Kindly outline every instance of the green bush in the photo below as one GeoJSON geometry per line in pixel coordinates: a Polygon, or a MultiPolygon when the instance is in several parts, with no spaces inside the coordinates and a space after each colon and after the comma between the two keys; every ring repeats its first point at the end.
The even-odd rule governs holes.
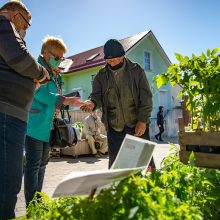
{"type": "MultiPolygon", "coordinates": [[[[219,219],[218,213],[220,205],[220,170],[200,168],[193,166],[193,154],[191,157],[191,162],[187,165],[182,164],[179,160],[174,153],[164,160],[164,167],[160,170],[156,170],[149,174],[141,175],[141,173],[123,180],[119,184],[115,184],[109,188],[103,190],[90,202],[87,197],[62,198],[53,200],[47,196],[42,194],[41,198],[32,202],[27,210],[28,219],[38,219],[49,220],[56,219],[63,220],[71,219],[84,220],[114,220],[118,219],[123,220],[131,219],[140,220],[147,219],[151,220],[188,219],[219,219]]],[[[26,215],[23,219],[27,219],[26,215]]]]}
{"type": "Polygon", "coordinates": [[[219,131],[220,123],[219,114],[220,116],[220,58],[219,47],[212,50],[208,49],[206,53],[202,53],[199,57],[193,54],[191,58],[187,56],[183,56],[180,54],[175,54],[178,61],[178,63],[171,64],[166,72],[158,75],[154,78],[156,80],[158,88],[169,83],[173,86],[178,84],[181,88],[181,91],[179,92],[178,97],[186,96],[188,99],[186,105],[187,109],[191,112],[191,116],[193,120],[192,125],[192,129],[194,129],[194,122],[198,128],[201,129],[200,122],[203,124],[202,129],[205,131],[219,131]]]}

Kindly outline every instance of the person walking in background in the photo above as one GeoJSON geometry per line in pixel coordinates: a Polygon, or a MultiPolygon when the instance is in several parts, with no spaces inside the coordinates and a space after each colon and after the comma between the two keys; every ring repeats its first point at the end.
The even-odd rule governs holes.
{"type": "Polygon", "coordinates": [[[43,182],[46,166],[49,160],[49,142],[50,134],[53,122],[53,119],[59,112],[62,105],[68,105],[76,107],[80,107],[83,102],[81,101],[80,97],[66,97],[62,96],[61,83],[62,85],[61,78],[58,68],[63,58],[63,55],[67,50],[66,46],[62,39],[57,37],[47,36],[43,41],[42,49],[41,50],[41,54],[38,59],[38,62],[46,68],[50,74],[50,80],[47,85],[43,85],[35,91],[34,99],[32,105],[29,115],[26,139],[25,144],[26,157],[24,177],[24,189],[26,204],[27,206],[33,198],[35,193],[41,191],[42,189],[43,182]]]}
{"type": "Polygon", "coordinates": [[[101,69],[94,79],[90,97],[81,108],[84,111],[93,111],[97,108],[102,108],[102,120],[105,125],[107,132],[109,159],[109,169],[115,160],[115,159],[126,134],[131,134],[145,139],[149,139],[149,120],[152,109],[152,95],[149,84],[144,71],[139,64],[134,63],[127,58],[125,58],[125,51],[121,43],[114,39],[109,39],[104,46],[104,57],[106,61],[105,67],[101,69]]]}
{"type": "Polygon", "coordinates": [[[27,50],[24,39],[26,31],[30,25],[31,15],[25,5],[18,1],[11,1],[0,7],[0,220],[10,219],[15,217],[14,211],[17,200],[17,195],[20,191],[22,179],[23,155],[24,142],[26,131],[28,114],[34,94],[35,83],[39,84],[49,79],[49,74],[32,56],[27,50]]]}
{"type": "Polygon", "coordinates": [[[105,135],[101,134],[101,130],[102,123],[100,117],[98,116],[96,111],[93,112],[92,112],[85,118],[84,122],[84,126],[86,134],[86,138],[88,141],[88,143],[93,155],[96,157],[101,157],[108,151],[107,142],[107,138],[105,135]]]}
{"type": "Polygon", "coordinates": [[[156,135],[155,136],[156,139],[160,141],[164,141],[162,139],[162,134],[164,131],[164,123],[163,108],[164,110],[163,106],[159,106],[159,110],[157,114],[157,125],[159,129],[159,133],[156,135]],[[158,138],[159,136],[159,140],[158,138]]]}

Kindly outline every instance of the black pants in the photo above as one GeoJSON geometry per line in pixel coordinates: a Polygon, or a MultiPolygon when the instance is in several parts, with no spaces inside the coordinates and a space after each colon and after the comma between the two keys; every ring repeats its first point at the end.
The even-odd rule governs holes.
{"type": "MultiPolygon", "coordinates": [[[[134,135],[135,131],[135,128],[133,128],[125,127],[123,131],[119,132],[115,131],[114,129],[110,128],[109,129],[107,133],[108,145],[109,163],[109,168],[111,167],[119,151],[119,150],[124,138],[125,138],[126,134],[134,135]]],[[[139,137],[148,140],[150,139],[149,133],[149,129],[147,126],[145,133],[141,136],[139,137]]],[[[151,159],[150,165],[154,167],[155,167],[153,160],[151,159]]]]}
{"type": "Polygon", "coordinates": [[[161,126],[157,128],[159,128],[159,132],[156,136],[158,137],[159,135],[159,140],[162,140],[162,137],[161,136],[164,131],[164,126],[163,125],[159,125],[161,126]]]}

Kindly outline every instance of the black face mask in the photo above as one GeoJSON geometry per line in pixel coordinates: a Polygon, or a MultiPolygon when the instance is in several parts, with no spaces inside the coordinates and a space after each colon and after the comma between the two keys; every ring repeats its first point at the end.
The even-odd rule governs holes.
{"type": "Polygon", "coordinates": [[[114,66],[109,65],[109,66],[112,70],[116,70],[122,67],[124,63],[125,62],[120,62],[120,63],[114,66]]]}

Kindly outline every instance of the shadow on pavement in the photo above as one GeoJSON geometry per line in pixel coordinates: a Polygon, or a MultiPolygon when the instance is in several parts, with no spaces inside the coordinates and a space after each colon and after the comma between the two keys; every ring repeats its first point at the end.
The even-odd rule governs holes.
{"type": "Polygon", "coordinates": [[[62,155],[60,158],[50,158],[50,162],[65,162],[73,164],[81,162],[88,163],[86,164],[91,164],[95,163],[104,159],[108,159],[108,155],[106,155],[100,158],[97,158],[90,155],[81,155],[74,158],[73,156],[62,155]]]}
{"type": "Polygon", "coordinates": [[[164,136],[163,141],[160,141],[153,137],[154,138],[152,138],[149,140],[157,143],[160,144],[170,144],[168,143],[178,144],[178,137],[174,137],[168,138],[170,137],[165,137],[164,136]]]}

